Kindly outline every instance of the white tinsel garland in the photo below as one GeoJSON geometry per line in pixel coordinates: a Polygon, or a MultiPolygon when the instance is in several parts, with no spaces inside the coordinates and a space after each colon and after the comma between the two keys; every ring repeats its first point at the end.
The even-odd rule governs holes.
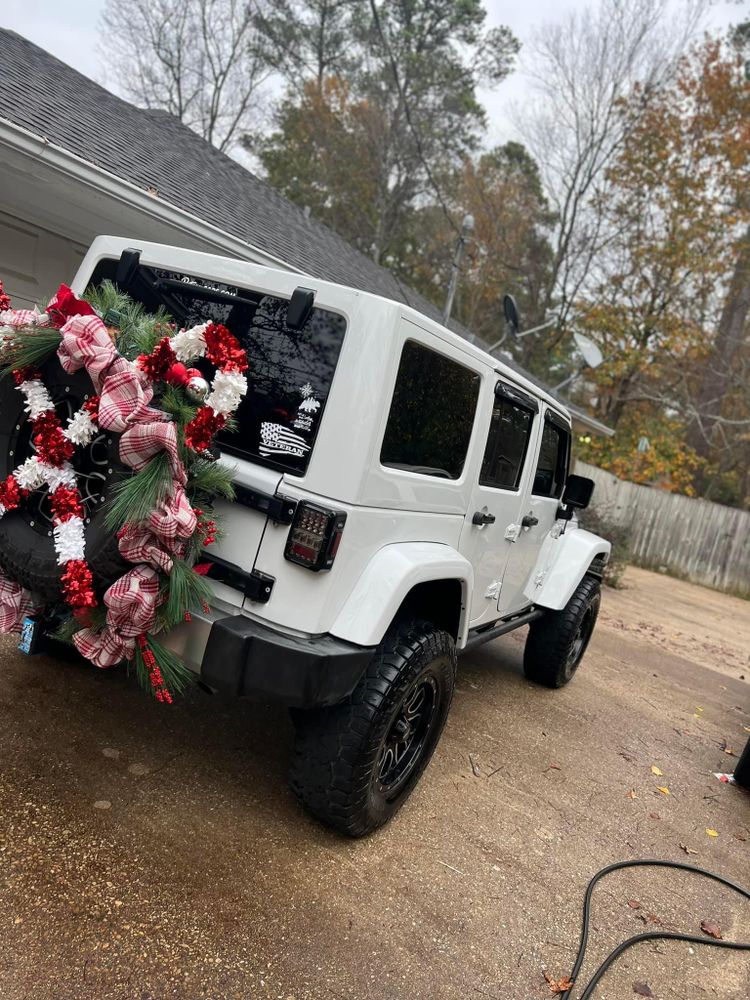
{"type": "Polygon", "coordinates": [[[58,467],[53,466],[42,463],[44,472],[44,479],[48,486],[50,493],[54,493],[60,486],[76,487],[76,474],[74,468],[69,462],[65,462],[62,466],[58,467]]]}
{"type": "Polygon", "coordinates": [[[53,409],[53,403],[48,391],[42,382],[37,379],[23,381],[18,387],[19,391],[23,394],[25,401],[25,410],[29,415],[31,420],[34,420],[43,413],[53,409]]]}
{"type": "Polygon", "coordinates": [[[58,565],[63,565],[70,560],[83,560],[85,556],[85,548],[84,525],[82,518],[74,516],[63,522],[56,524],[53,530],[55,547],[58,565]]]}
{"type": "Polygon", "coordinates": [[[244,375],[237,372],[226,372],[219,370],[215,375],[212,384],[212,390],[205,403],[216,412],[226,416],[235,410],[247,391],[247,381],[244,375]]]}
{"type": "Polygon", "coordinates": [[[34,455],[25,460],[15,471],[13,475],[20,489],[34,490],[40,487],[45,481],[45,467],[38,457],[34,455]]]}
{"type": "Polygon", "coordinates": [[[97,432],[97,426],[92,419],[88,411],[81,409],[74,414],[69,420],[66,428],[63,432],[64,436],[77,446],[89,444],[97,432]]]}
{"type": "Polygon", "coordinates": [[[170,344],[180,362],[187,361],[204,355],[206,349],[205,332],[209,324],[205,323],[186,330],[182,330],[170,338],[170,344]]]}

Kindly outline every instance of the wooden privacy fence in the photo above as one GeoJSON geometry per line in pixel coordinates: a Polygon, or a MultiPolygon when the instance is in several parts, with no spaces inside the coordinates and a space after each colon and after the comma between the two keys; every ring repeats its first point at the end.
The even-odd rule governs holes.
{"type": "Polygon", "coordinates": [[[614,524],[625,527],[629,533],[630,560],[639,566],[670,572],[677,576],[724,591],[750,597],[750,513],[718,504],[620,480],[612,474],[577,460],[574,468],[578,474],[592,478],[596,484],[592,504],[597,513],[614,524]]]}

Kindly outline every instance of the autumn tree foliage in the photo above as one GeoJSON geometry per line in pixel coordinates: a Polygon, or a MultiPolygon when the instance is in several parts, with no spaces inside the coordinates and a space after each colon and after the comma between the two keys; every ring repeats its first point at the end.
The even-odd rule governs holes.
{"type": "MultiPolygon", "coordinates": [[[[280,62],[284,74],[291,73],[285,96],[277,108],[270,135],[247,134],[245,143],[259,158],[269,180],[286,195],[338,231],[375,260],[398,267],[412,231],[415,214],[425,200],[442,200],[438,176],[459,166],[463,159],[478,149],[487,121],[476,94],[478,86],[499,83],[511,70],[518,43],[507,28],[485,29],[486,10],[480,0],[388,0],[336,6],[339,17],[347,17],[349,43],[345,57],[338,58],[339,72],[320,73],[330,61],[308,60],[308,79],[303,78],[304,67],[290,68],[280,62]]],[[[292,5],[309,17],[321,9],[321,3],[301,2],[292,5]]],[[[329,30],[317,19],[321,31],[329,30]]]]}
{"type": "MultiPolygon", "coordinates": [[[[453,216],[460,219],[468,213],[474,218],[475,227],[466,251],[455,302],[453,315],[488,344],[498,341],[504,333],[502,297],[506,291],[515,295],[527,327],[534,325],[542,316],[543,302],[549,282],[552,253],[550,239],[555,221],[542,188],[537,165],[524,146],[516,142],[510,142],[466,160],[451,175],[440,177],[453,216]]],[[[404,268],[405,277],[428,296],[439,297],[447,286],[456,234],[440,207],[433,204],[422,209],[418,216],[414,238],[420,252],[411,254],[404,268]]],[[[545,348],[536,340],[520,341],[519,359],[531,366],[542,359],[532,358],[534,352],[545,348]]]]}
{"type": "Polygon", "coordinates": [[[714,39],[684,58],[673,81],[656,89],[637,87],[622,109],[626,127],[621,151],[609,171],[610,188],[605,209],[610,241],[600,260],[602,279],[579,303],[579,325],[601,348],[606,362],[593,373],[597,414],[619,430],[614,441],[590,443],[589,455],[625,477],[692,492],[696,481],[714,480],[715,496],[740,501],[747,490],[748,392],[746,331],[733,339],[722,336],[722,316],[745,291],[747,279],[737,281],[735,273],[746,257],[750,206],[747,189],[750,160],[750,90],[740,58],[714,39]],[[710,426],[721,430],[703,449],[687,444],[691,428],[710,426]]]}

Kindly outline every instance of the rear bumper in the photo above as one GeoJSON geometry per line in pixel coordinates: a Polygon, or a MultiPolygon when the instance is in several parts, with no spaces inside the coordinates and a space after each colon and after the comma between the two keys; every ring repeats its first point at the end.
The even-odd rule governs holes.
{"type": "Polygon", "coordinates": [[[212,623],[201,662],[200,677],[205,684],[224,694],[276,701],[291,707],[309,708],[333,705],[349,695],[365,671],[375,647],[361,647],[327,635],[316,637],[302,637],[276,631],[242,615],[219,618],[212,623]]]}

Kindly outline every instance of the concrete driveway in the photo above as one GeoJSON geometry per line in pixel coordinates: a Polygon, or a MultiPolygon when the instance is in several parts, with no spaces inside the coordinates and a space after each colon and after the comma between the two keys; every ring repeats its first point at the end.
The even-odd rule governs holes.
{"type": "MultiPolygon", "coordinates": [[[[9,639],[0,646],[0,987],[1,1000],[304,998],[459,998],[515,1000],[551,997],[542,972],[561,978],[569,970],[576,948],[584,888],[590,876],[605,864],[625,858],[656,857],[694,862],[750,886],[750,794],[714,779],[712,771],[730,771],[749,728],[750,604],[656,575],[631,569],[625,591],[605,591],[601,621],[578,677],[559,693],[533,687],[521,677],[522,633],[496,641],[461,661],[457,697],[439,750],[411,801],[389,827],[366,841],[345,842],[302,815],[284,783],[292,735],[284,710],[221,702],[197,692],[169,710],[152,703],[120,672],[100,673],[84,665],[20,656],[9,639]]],[[[588,970],[623,937],[659,926],[699,933],[701,919],[717,921],[726,939],[750,940],[750,906],[691,876],[655,871],[617,874],[597,890],[588,970]]],[[[596,994],[609,1000],[635,997],[634,984],[646,984],[657,998],[714,997],[736,1000],[750,996],[750,961],[746,954],[652,942],[624,955],[596,994]]]]}

